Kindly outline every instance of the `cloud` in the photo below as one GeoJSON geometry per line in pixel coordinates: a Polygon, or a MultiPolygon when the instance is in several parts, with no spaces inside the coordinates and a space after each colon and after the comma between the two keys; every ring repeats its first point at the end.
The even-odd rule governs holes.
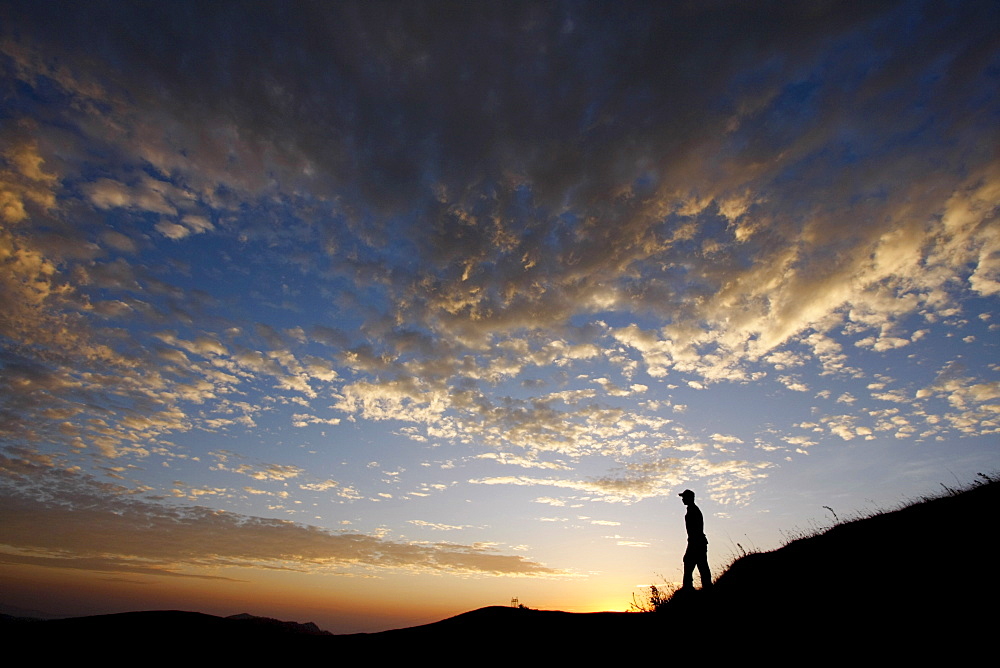
{"type": "MultiPolygon", "coordinates": [[[[751,378],[746,365],[770,353],[782,367],[803,362],[778,348],[814,327],[821,335],[846,320],[880,328],[920,309],[957,269],[976,263],[966,285],[982,294],[992,294],[996,237],[993,231],[996,165],[980,159],[960,181],[939,169],[935,186],[913,177],[910,151],[923,151],[931,136],[912,146],[883,139],[883,153],[860,142],[878,139],[914,94],[907,73],[946,57],[971,58],[944,25],[921,24],[921,50],[903,47],[910,68],[865,76],[830,54],[875,39],[897,10],[887,6],[810,15],[786,6],[758,25],[754,8],[730,7],[755,28],[740,39],[773,58],[738,50],[707,54],[687,49],[690,29],[718,26],[712,13],[693,12],[685,31],[652,6],[620,20],[654,31],[623,55],[613,35],[585,38],[595,27],[583,9],[553,55],[511,49],[509,34],[545,34],[546,26],[566,24],[555,9],[536,9],[529,22],[515,9],[484,23],[476,11],[446,20],[429,35],[452,34],[454,40],[427,39],[423,14],[407,10],[396,25],[403,41],[380,51],[381,32],[361,40],[343,25],[382,19],[379,8],[366,8],[342,22],[311,16],[258,17],[271,29],[272,51],[288,58],[269,61],[247,52],[231,59],[199,36],[219,32],[236,44],[253,25],[231,22],[225,9],[203,8],[198,29],[177,29],[178,48],[205,65],[195,75],[114,38],[103,44],[123,67],[120,92],[75,54],[92,52],[85,25],[101,25],[100,34],[123,35],[142,17],[97,3],[86,11],[19,13],[18,20],[36,40],[5,43],[24,81],[51,76],[72,99],[92,99],[85,118],[72,117],[94,142],[118,146],[127,173],[95,179],[81,188],[93,207],[163,215],[152,227],[173,241],[217,230],[205,209],[230,210],[220,191],[244,201],[286,196],[291,221],[268,229],[247,219],[229,224],[240,239],[265,238],[271,248],[292,250],[308,211],[290,203],[299,192],[338,197],[354,219],[328,232],[356,250],[334,262],[358,282],[381,285],[389,316],[412,326],[409,338],[385,336],[392,349],[442,337],[481,351],[486,340],[525,328],[565,331],[572,316],[604,311],[656,313],[666,326],[639,336],[634,324],[613,331],[617,339],[637,349],[653,378],[674,370],[696,375],[688,383],[751,378]],[[854,199],[851,184],[805,164],[812,158],[841,173],[828,149],[842,139],[831,129],[847,123],[871,189],[898,182],[914,184],[893,198],[854,199]],[[814,66],[840,81],[841,104],[824,105],[825,88],[800,108],[783,133],[766,124],[788,106],[796,82],[814,66]],[[465,20],[477,26],[476,47],[462,58],[472,72],[491,73],[522,63],[533,86],[485,76],[462,79],[463,98],[451,94],[458,83],[441,67],[469,37],[465,20]],[[326,44],[351,44],[381,61],[384,75],[373,88],[367,71],[326,44]],[[597,91],[589,59],[562,58],[581,49],[629,74],[597,91]],[[127,122],[136,128],[130,136],[101,131],[90,120],[108,100],[108,128],[127,122]],[[406,268],[379,239],[397,238],[422,261],[406,268]],[[332,62],[325,87],[309,87],[304,76],[312,62],[332,62]],[[669,64],[682,56],[691,71],[713,71],[712,78],[695,86],[669,64]],[[45,49],[76,66],[56,73],[33,50],[45,49]],[[691,107],[714,110],[691,119],[673,102],[683,90],[691,107]],[[529,91],[550,89],[557,78],[565,95],[543,101],[529,91]],[[879,113],[844,118],[851,103],[879,113]],[[299,34],[339,36],[311,41],[303,53],[299,34]],[[847,217],[874,221],[863,229],[840,223],[847,217]],[[797,197],[805,189],[827,205],[813,205],[797,197]],[[556,111],[580,123],[549,121],[556,111]],[[325,110],[321,115],[297,116],[295,110],[325,110]],[[391,156],[364,148],[394,146],[391,156]],[[384,108],[403,110],[390,124],[384,108]],[[665,63],[654,74],[640,63],[665,63]],[[462,100],[495,100],[482,108],[462,100]],[[371,97],[331,92],[366,90],[371,97]],[[137,169],[152,163],[156,176],[137,169]],[[416,205],[420,216],[400,215],[416,205]],[[206,86],[214,96],[192,94],[206,86]],[[147,124],[141,112],[156,109],[147,124]],[[269,173],[266,183],[250,173],[269,173]]],[[[556,340],[508,366],[488,360],[495,374],[514,373],[522,364],[558,365],[597,356],[594,343],[556,340]]],[[[312,395],[307,378],[266,368],[237,353],[240,363],[276,377],[279,388],[312,395]]],[[[342,405],[371,412],[384,400],[361,382],[342,405]]],[[[905,344],[906,338],[879,334],[856,342],[882,352],[905,344]]],[[[27,180],[45,174],[40,157],[17,159],[27,180]]],[[[106,229],[118,249],[135,248],[130,236],[106,229]]],[[[974,120],[941,116],[942,132],[974,120]]],[[[179,18],[166,11],[156,19],[176,28],[179,18]]],[[[970,96],[975,76],[953,92],[970,96]]],[[[390,349],[368,363],[381,364],[396,351],[390,349]]]]}
{"type": "MultiPolygon", "coordinates": [[[[557,70],[547,57],[510,50],[507,34],[544,30],[547,21],[565,22],[547,10],[520,24],[515,10],[492,28],[479,22],[478,43],[497,43],[498,53],[477,47],[468,66],[483,73],[510,66],[529,58],[538,88],[547,90],[556,70],[563,79],[566,97],[546,102],[547,112],[610,119],[571,142],[578,124],[550,125],[547,114],[528,115],[530,85],[478,90],[489,77],[464,82],[467,99],[495,99],[499,105],[486,112],[447,95],[456,82],[433,64],[451,58],[466,35],[458,30],[455,45],[426,40],[419,28],[428,19],[410,11],[401,25],[407,46],[378,52],[378,34],[357,45],[360,53],[383,53],[386,78],[374,99],[327,97],[325,90],[297,88],[300,61],[282,22],[271,22],[275,50],[290,55],[282,70],[249,54],[223,65],[188,29],[178,33],[205,66],[196,81],[147,58],[143,74],[160,85],[154,91],[135,73],[123,73],[140,104],[167,95],[165,109],[181,117],[182,110],[226,128],[216,106],[193,107],[192,87],[210,81],[252,139],[236,142],[236,152],[258,142],[276,152],[269,162],[294,190],[304,181],[287,167],[308,164],[367,207],[399,207],[404,201],[426,200],[438,227],[429,234],[399,228],[422,255],[426,270],[399,279],[391,289],[408,318],[471,343],[489,334],[538,323],[560,326],[573,311],[622,308],[628,300],[681,317],[675,331],[703,322],[701,337],[725,344],[715,363],[695,362],[686,343],[670,356],[713,377],[737,377],[741,357],[769,351],[846,304],[861,304],[873,295],[873,286],[890,275],[910,277],[924,243],[938,232],[910,224],[888,201],[869,204],[897,215],[869,217],[886,223],[852,239],[826,210],[816,210],[809,229],[798,229],[760,209],[786,205],[789,193],[773,187],[806,156],[820,154],[832,131],[761,133],[761,124],[784,103],[792,65],[766,70],[745,53],[719,54],[695,63],[715,73],[710,82],[695,87],[669,67],[659,71],[659,85],[629,75],[601,95],[597,112],[583,102],[594,98],[589,67],[568,58],[557,70]],[[349,99],[371,113],[323,115],[331,119],[358,118],[353,127],[325,126],[315,117],[287,123],[289,111],[271,80],[296,89],[308,108],[340,109],[349,99]],[[658,304],[652,300],[663,277],[650,270],[682,256],[706,285],[690,285],[658,304]],[[693,106],[736,96],[735,109],[689,122],[662,97],[686,91],[693,106]],[[573,230],[546,211],[549,202],[565,202],[583,217],[606,214],[618,224],[573,230]],[[351,135],[363,146],[397,146],[391,157],[360,150],[349,173],[329,157],[346,151],[336,138],[351,135]],[[537,203],[532,213],[558,234],[527,235],[524,212],[509,198],[525,187],[537,203]],[[378,103],[391,101],[408,112],[398,118],[401,141],[385,142],[386,119],[378,103]],[[438,181],[421,189],[425,143],[439,147],[438,181]],[[830,242],[845,247],[839,258],[862,257],[866,248],[876,259],[867,268],[857,260],[819,264],[830,242]],[[711,168],[701,155],[721,155],[715,187],[699,193],[711,168]],[[714,210],[733,224],[725,233],[704,238],[714,210]],[[646,126],[627,122],[646,108],[658,110],[660,123],[646,126]],[[603,211],[592,203],[611,193],[627,193],[615,209],[603,211]],[[711,259],[687,252],[687,241],[711,242],[711,259]],[[496,196],[483,200],[470,186],[483,180],[495,184],[496,196]],[[756,258],[737,274],[720,271],[735,260],[752,256],[756,258]],[[764,139],[741,155],[731,147],[756,134],[764,139]],[[231,85],[240,72],[256,72],[247,91],[231,85]],[[455,100],[451,106],[419,104],[434,95],[455,100]],[[651,172],[658,175],[640,197],[636,184],[651,172]],[[753,89],[744,85],[748,70],[761,76],[753,89]],[[499,125],[518,132],[496,135],[487,130],[499,125]],[[700,301],[695,296],[712,285],[713,298],[700,301]],[[720,318],[734,304],[740,305],[737,317],[720,318]],[[381,175],[362,184],[355,181],[360,173],[381,175]],[[758,167],[765,156],[777,156],[766,170],[758,167]],[[417,90],[405,85],[413,77],[424,82],[417,90]],[[647,147],[634,156],[624,145],[647,147]],[[277,168],[282,152],[289,158],[286,168],[277,168]],[[559,263],[539,263],[539,257],[555,257],[559,263]],[[502,175],[516,168],[516,180],[502,175]]],[[[786,7],[756,29],[767,35],[768,53],[798,54],[798,71],[827,61],[822,44],[874,38],[867,21],[890,8],[874,7],[845,15],[812,17],[786,7]],[[792,26],[789,34],[771,32],[774,26],[792,26]]],[[[101,206],[133,206],[164,214],[189,191],[167,191],[163,181],[146,177],[129,186],[106,179],[93,185],[92,199],[101,206]]],[[[988,216],[993,184],[969,185],[928,211],[947,209],[947,229],[976,235],[975,216],[988,216]]],[[[673,34],[675,22],[653,20],[660,10],[650,8],[624,19],[667,33],[636,44],[636,64],[672,53],[690,59],[686,34],[673,34]]],[[[884,104],[904,81],[887,76],[875,84],[838,70],[850,95],[861,105],[884,104]]],[[[596,58],[621,57],[612,38],[588,42],[583,16],[563,46],[571,52],[587,43],[596,58]]],[[[835,127],[844,104],[825,106],[817,98],[807,108],[814,128],[835,127]]],[[[942,27],[926,36],[921,63],[954,48],[942,27]]],[[[238,35],[245,28],[206,8],[202,25],[238,35]]],[[[904,158],[866,166],[872,179],[896,179],[904,158]]],[[[365,73],[344,62],[343,69],[329,74],[349,89],[364,83],[365,73]]],[[[185,148],[191,163],[215,164],[223,147],[210,144],[201,150],[185,148]]],[[[123,32],[133,16],[97,9],[79,19],[85,24],[100,15],[123,32]]],[[[161,226],[176,238],[195,221],[207,218],[190,214],[161,226]]],[[[868,138],[893,112],[889,105],[856,132],[868,138]]],[[[87,37],[70,32],[55,42],[62,51],[83,48],[87,37]]],[[[823,183],[805,169],[808,186],[839,196],[843,182],[823,183]]],[[[217,169],[205,170],[221,183],[247,185],[253,181],[241,173],[224,176],[217,169]]],[[[314,41],[312,59],[342,61],[314,41]]],[[[51,34],[65,29],[67,17],[51,16],[51,34]]],[[[906,294],[891,286],[881,294],[897,301],[906,294]]],[[[330,28],[328,21],[317,21],[306,34],[330,28]]],[[[710,16],[696,13],[688,18],[698,26],[710,16]]],[[[432,34],[459,27],[448,21],[432,34]]],[[[985,269],[977,284],[988,285],[985,269]]],[[[164,15],[165,26],[178,19],[164,15]]]]}
{"type": "MultiPolygon", "coordinates": [[[[304,442],[312,432],[385,429],[414,448],[461,446],[450,461],[543,470],[548,477],[480,477],[479,484],[547,485],[606,500],[634,501],[664,494],[686,476],[702,476],[721,500],[743,502],[766,464],[741,460],[716,465],[703,458],[747,443],[815,452],[821,440],[982,435],[997,431],[996,380],[984,369],[862,388],[870,366],[928,354],[943,326],[981,355],[990,341],[962,309],[989,310],[1000,291],[1000,162],[986,147],[997,145],[996,3],[869,2],[849,6],[724,4],[722,9],[657,5],[451,5],[448,12],[370,4],[267,6],[238,18],[226,3],[204,3],[191,15],[156,6],[97,1],[77,4],[28,3],[7,9],[0,39],[0,76],[7,102],[0,173],[0,339],[0,433],[10,444],[41,444],[78,466],[127,457],[163,465],[199,449],[198,437],[237,438],[254,429],[278,443],[289,424],[304,442]],[[752,434],[679,437],[670,419],[698,423],[712,392],[727,388],[812,392],[849,413],[814,416],[810,439],[752,434]],[[696,459],[648,461],[667,442],[696,459]],[[265,49],[233,49],[230,45],[256,43],[265,34],[265,49]],[[582,473],[596,459],[605,477],[582,473]],[[900,412],[871,414],[872,401],[900,412]]],[[[299,466],[266,464],[230,453],[215,468],[273,483],[310,480],[299,466]]],[[[223,497],[228,487],[202,484],[182,493],[223,497]]],[[[359,486],[344,480],[334,492],[357,500],[359,486]]],[[[934,373],[919,357],[907,373],[934,373]]]]}
{"type": "Polygon", "coordinates": [[[165,237],[175,240],[179,240],[188,236],[191,232],[187,227],[168,221],[160,221],[153,227],[165,237]]]}
{"type": "MultiPolygon", "coordinates": [[[[529,486],[548,486],[585,492],[594,495],[595,500],[614,502],[633,503],[646,498],[668,496],[689,477],[705,478],[708,485],[719,492],[715,498],[724,502],[732,500],[724,493],[724,489],[743,489],[743,483],[764,477],[771,464],[765,462],[753,463],[742,461],[711,462],[703,459],[666,458],[642,463],[630,463],[611,474],[586,480],[576,480],[565,478],[535,478],[527,476],[501,476],[469,480],[470,484],[529,486]]],[[[536,502],[554,504],[549,497],[540,497],[536,502]]],[[[741,500],[746,497],[741,493],[734,498],[741,500]]]]}
{"type": "Polygon", "coordinates": [[[542,461],[501,452],[491,452],[476,455],[476,459],[492,459],[504,465],[511,465],[526,468],[536,468],[560,470],[567,470],[571,468],[568,465],[555,462],[542,461]]]}
{"type": "Polygon", "coordinates": [[[262,481],[266,480],[283,481],[298,477],[305,472],[302,468],[292,465],[284,465],[269,463],[236,463],[230,464],[230,460],[244,460],[243,456],[233,452],[221,450],[208,453],[216,459],[216,469],[223,471],[228,471],[241,474],[262,481]]]}
{"type": "Polygon", "coordinates": [[[644,548],[652,546],[648,542],[629,540],[621,539],[616,536],[616,545],[620,546],[631,547],[644,548]]]}
{"type": "Polygon", "coordinates": [[[335,425],[340,424],[341,420],[338,418],[321,418],[306,414],[294,414],[292,417],[292,422],[295,427],[305,427],[311,424],[318,424],[335,425]]]}
{"type": "Polygon", "coordinates": [[[539,503],[560,507],[565,505],[565,501],[551,497],[539,497],[535,499],[534,498],[534,502],[539,503]]]}
{"type": "MultiPolygon", "coordinates": [[[[183,199],[189,199],[188,195],[167,182],[144,176],[139,182],[131,186],[106,178],[94,182],[85,188],[91,202],[100,209],[108,209],[121,207],[137,209],[146,212],[168,215],[175,215],[178,209],[168,201],[168,197],[180,195],[183,199]]],[[[179,225],[167,223],[185,230],[181,237],[191,232],[179,225]]],[[[180,238],[161,230],[165,236],[172,238],[180,238]]]]}
{"type": "Polygon", "coordinates": [[[782,384],[790,390],[800,392],[805,392],[809,391],[809,387],[793,376],[780,376],[778,379],[782,384]]]}
{"type": "Polygon", "coordinates": [[[35,490],[12,488],[9,479],[0,488],[2,521],[0,525],[0,542],[7,546],[3,558],[23,562],[26,554],[34,565],[113,572],[202,577],[201,569],[227,567],[339,572],[352,568],[472,573],[484,575],[551,576],[560,572],[522,557],[505,555],[481,546],[450,544],[427,545],[393,541],[362,534],[336,533],[313,526],[219,511],[197,506],[173,506],[146,501],[128,494],[127,490],[99,484],[75,473],[36,470],[35,490]]]}
{"type": "Polygon", "coordinates": [[[430,528],[431,529],[442,531],[448,531],[461,530],[470,527],[467,525],[450,525],[439,523],[428,522],[423,520],[408,520],[409,523],[417,526],[430,528]]]}

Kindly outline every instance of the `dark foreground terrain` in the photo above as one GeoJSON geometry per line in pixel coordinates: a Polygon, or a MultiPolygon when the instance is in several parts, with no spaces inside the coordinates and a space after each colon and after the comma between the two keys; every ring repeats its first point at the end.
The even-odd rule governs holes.
{"type": "Polygon", "coordinates": [[[657,613],[571,613],[496,607],[483,608],[429,625],[370,634],[331,635],[313,626],[241,615],[227,618],[181,611],[141,612],[46,621],[4,618],[0,627],[8,653],[22,647],[34,658],[96,658],[115,666],[154,658],[185,663],[291,661],[348,661],[457,664],[603,662],[651,664],[690,661],[715,665],[718,661],[767,662],[781,665],[917,661],[977,662],[995,656],[999,616],[996,611],[998,581],[995,543],[1000,505],[1000,482],[985,482],[967,490],[837,526],[816,536],[799,539],[775,551],[744,555],[720,577],[712,591],[681,592],[657,613]]]}

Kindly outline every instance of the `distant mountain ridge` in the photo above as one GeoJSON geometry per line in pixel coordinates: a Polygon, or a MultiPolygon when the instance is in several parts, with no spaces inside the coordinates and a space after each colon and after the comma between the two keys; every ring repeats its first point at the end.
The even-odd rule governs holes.
{"type": "Polygon", "coordinates": [[[329,632],[321,629],[313,622],[302,623],[287,621],[283,621],[267,617],[261,617],[245,613],[225,617],[230,620],[247,622],[259,626],[272,628],[291,633],[298,633],[306,635],[334,635],[329,632]]]}

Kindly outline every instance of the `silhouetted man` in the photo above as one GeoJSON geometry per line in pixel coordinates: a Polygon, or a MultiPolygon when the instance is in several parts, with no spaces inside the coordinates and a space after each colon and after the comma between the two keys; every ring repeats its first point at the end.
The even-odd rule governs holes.
{"type": "Polygon", "coordinates": [[[692,490],[686,490],[679,495],[687,508],[685,522],[688,539],[687,548],[683,558],[684,570],[682,589],[693,589],[693,572],[696,566],[699,571],[702,589],[710,588],[712,583],[710,571],[707,560],[707,538],[704,533],[704,522],[702,513],[694,502],[695,494],[692,490]]]}

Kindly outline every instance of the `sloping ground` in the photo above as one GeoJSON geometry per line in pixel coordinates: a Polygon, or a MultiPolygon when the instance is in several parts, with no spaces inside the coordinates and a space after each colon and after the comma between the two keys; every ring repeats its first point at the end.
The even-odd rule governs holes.
{"type": "Polygon", "coordinates": [[[465,613],[433,624],[372,634],[358,634],[336,637],[348,646],[369,647],[399,646],[410,648],[419,654],[434,654],[438,656],[455,658],[500,652],[510,657],[512,661],[529,657],[559,659],[620,653],[625,646],[644,642],[658,634],[663,622],[653,616],[616,612],[574,613],[493,606],[465,613]]]}
{"type": "Polygon", "coordinates": [[[932,649],[973,650],[977,642],[993,644],[997,623],[996,602],[1000,587],[996,555],[1000,483],[992,482],[966,490],[853,522],[841,524],[821,534],[793,542],[773,552],[747,555],[736,562],[718,579],[709,606],[714,616],[741,636],[788,636],[799,644],[815,642],[834,647],[846,642],[913,654],[932,649]]]}

